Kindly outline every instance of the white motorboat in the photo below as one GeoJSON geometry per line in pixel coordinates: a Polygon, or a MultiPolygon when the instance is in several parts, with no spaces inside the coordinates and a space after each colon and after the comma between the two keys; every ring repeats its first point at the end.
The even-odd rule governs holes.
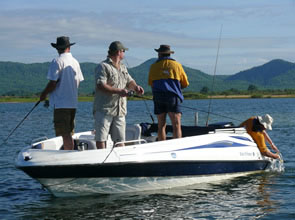
{"type": "Polygon", "coordinates": [[[125,147],[115,147],[110,138],[107,142],[107,148],[97,150],[95,146],[94,134],[90,131],[73,134],[76,144],[75,150],[62,150],[63,138],[57,137],[35,142],[21,150],[16,159],[16,166],[31,177],[37,180],[54,195],[58,197],[120,193],[165,189],[212,181],[230,177],[242,175],[265,170],[271,164],[271,159],[262,156],[256,145],[243,128],[234,127],[228,123],[211,125],[207,127],[183,126],[183,138],[163,141],[156,141],[156,136],[152,134],[156,129],[156,124],[127,125],[125,147]]]}

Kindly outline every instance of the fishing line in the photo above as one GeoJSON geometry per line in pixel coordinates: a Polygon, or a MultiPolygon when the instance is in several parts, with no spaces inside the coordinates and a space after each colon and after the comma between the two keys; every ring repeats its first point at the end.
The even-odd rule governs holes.
{"type": "Polygon", "coordinates": [[[3,143],[7,143],[6,142],[8,139],[14,132],[23,122],[35,108],[39,105],[40,101],[40,99],[33,107],[26,115],[21,121],[10,133],[4,141],[3,143]]]}
{"type": "Polygon", "coordinates": [[[148,109],[148,111],[153,123],[154,123],[154,119],[147,104],[145,100],[143,100],[147,109],[148,109]]]}
{"type": "MultiPolygon", "coordinates": [[[[211,112],[210,113],[210,114],[225,118],[240,122],[241,121],[240,119],[236,119],[231,117],[219,114],[211,112]]],[[[207,111],[196,108],[183,105],[179,105],[183,108],[191,109],[192,110],[202,112],[207,114],[208,113],[207,111]]],[[[134,97],[143,99],[144,101],[144,99],[147,100],[153,100],[153,99],[142,96],[141,96],[134,94],[133,95],[134,97]]]]}
{"type": "Polygon", "coordinates": [[[113,151],[115,146],[115,143],[114,143],[110,151],[105,158],[101,163],[101,164],[105,163],[105,162],[113,151]]]}
{"type": "MultiPolygon", "coordinates": [[[[182,105],[180,105],[181,107],[193,110],[202,112],[208,114],[208,118],[206,124],[206,126],[208,126],[209,116],[210,114],[225,118],[240,122],[241,120],[226,116],[211,112],[211,103],[212,97],[211,95],[210,100],[208,111],[203,110],[195,108],[182,105]]],[[[147,104],[145,100],[154,100],[152,99],[137,95],[133,92],[133,93],[131,92],[127,95],[131,96],[135,96],[133,97],[139,98],[143,100],[145,104],[149,114],[154,124],[154,119],[147,104]]],[[[212,90],[213,90],[215,79],[216,71],[217,67],[217,63],[219,54],[220,42],[221,42],[222,26],[221,27],[218,46],[216,59],[214,71],[214,75],[213,79],[212,90]]],[[[130,70],[130,68],[128,62],[126,58],[124,58],[125,61],[129,70],[130,70]]]]}
{"type": "MultiPolygon", "coordinates": [[[[148,106],[144,98],[143,100],[145,105],[151,118],[153,123],[154,123],[154,119],[148,106]]],[[[130,67],[128,63],[126,58],[124,58],[125,61],[130,72],[130,67]]],[[[132,93],[131,91],[130,95],[128,92],[128,96],[134,96],[134,92],[132,93]]]]}
{"type": "MultiPolygon", "coordinates": [[[[216,72],[218,59],[219,55],[220,44],[221,40],[222,30],[223,25],[221,25],[220,33],[219,38],[217,52],[215,65],[214,70],[213,80],[212,85],[211,92],[213,92],[215,81],[216,72]]],[[[212,96],[210,96],[210,98],[208,108],[208,114],[206,124],[207,127],[208,125],[210,112],[211,110],[212,96]]]]}

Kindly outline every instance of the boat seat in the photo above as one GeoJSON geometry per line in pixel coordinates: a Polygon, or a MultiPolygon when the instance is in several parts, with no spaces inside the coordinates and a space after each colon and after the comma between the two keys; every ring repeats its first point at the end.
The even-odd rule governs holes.
{"type": "MultiPolygon", "coordinates": [[[[81,135],[77,141],[77,142],[75,145],[75,150],[81,150],[79,151],[86,150],[93,150],[97,149],[96,146],[96,142],[94,138],[94,135],[81,135]]],[[[141,126],[138,124],[127,124],[126,127],[126,131],[125,129],[126,134],[125,141],[140,140],[141,138],[141,126]]],[[[109,148],[113,146],[113,142],[112,141],[110,135],[108,135],[107,148],[109,148]]]]}
{"type": "Polygon", "coordinates": [[[125,140],[128,141],[133,140],[137,140],[141,139],[141,126],[138,124],[127,124],[126,127],[126,135],[125,140]]]}
{"type": "MultiPolygon", "coordinates": [[[[125,139],[126,141],[135,140],[139,140],[141,137],[141,126],[138,124],[126,124],[125,135],[125,139]]],[[[94,137],[95,139],[95,135],[81,135],[79,138],[79,142],[84,141],[88,141],[89,145],[93,145],[92,141],[94,141],[94,145],[95,144],[94,137]]],[[[111,138],[109,134],[108,136],[108,140],[111,140],[111,138]]]]}
{"type": "Polygon", "coordinates": [[[78,149],[74,149],[76,150],[81,150],[79,151],[86,150],[94,150],[98,149],[96,147],[96,142],[93,138],[92,140],[90,139],[79,139],[79,140],[76,146],[74,147],[78,149]]]}
{"type": "MultiPolygon", "coordinates": [[[[91,134],[92,135],[80,135],[77,140],[76,138],[74,141],[76,142],[74,148],[74,150],[81,150],[79,151],[86,150],[94,150],[98,149],[96,147],[95,135],[91,134]]],[[[110,133],[107,138],[106,144],[106,148],[112,148],[113,146],[113,142],[111,138],[110,133]]]]}
{"type": "Polygon", "coordinates": [[[41,142],[37,144],[32,144],[32,148],[35,149],[52,150],[57,150],[61,148],[62,145],[63,147],[63,142],[61,138],[56,138],[56,140],[47,140],[43,142],[41,142]]]}

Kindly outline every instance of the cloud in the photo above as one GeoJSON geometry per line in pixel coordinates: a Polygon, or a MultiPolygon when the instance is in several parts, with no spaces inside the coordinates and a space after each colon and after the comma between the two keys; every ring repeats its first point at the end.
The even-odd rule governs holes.
{"type": "Polygon", "coordinates": [[[50,42],[54,42],[58,35],[69,35],[72,41],[77,43],[73,49],[73,53],[82,61],[98,61],[105,58],[108,46],[112,40],[120,40],[130,49],[126,55],[131,66],[137,65],[156,55],[153,49],[164,43],[170,44],[176,52],[174,56],[180,61],[193,68],[197,68],[211,74],[215,60],[221,23],[223,27],[220,50],[220,68],[222,74],[234,73],[241,68],[246,68],[257,63],[275,58],[289,59],[293,57],[295,33],[293,29],[294,23],[294,7],[286,2],[266,1],[251,2],[247,1],[189,1],[185,3],[177,1],[158,1],[140,2],[129,0],[115,4],[111,7],[109,1],[77,1],[70,5],[71,1],[63,2],[52,0],[51,2],[29,1],[24,6],[18,1],[13,1],[15,5],[0,3],[0,27],[1,31],[0,40],[0,60],[7,60],[23,62],[39,62],[51,60],[56,53],[50,46],[50,42]],[[63,3],[70,4],[66,7],[61,5],[58,11],[54,5],[63,3]]]}

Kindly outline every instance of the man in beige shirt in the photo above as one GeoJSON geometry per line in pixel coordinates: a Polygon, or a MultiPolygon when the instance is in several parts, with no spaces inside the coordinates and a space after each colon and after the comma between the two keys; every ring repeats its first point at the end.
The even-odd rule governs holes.
{"type": "Polygon", "coordinates": [[[93,110],[95,122],[95,128],[96,132],[95,136],[97,149],[101,149],[106,147],[106,140],[109,133],[114,143],[125,141],[125,125],[126,127],[125,117],[127,113],[127,100],[128,90],[132,90],[141,95],[145,92],[142,87],[137,85],[134,79],[130,76],[126,67],[121,61],[124,57],[125,52],[129,48],[125,48],[122,43],[118,41],[115,41],[110,44],[107,59],[101,62],[97,67],[95,71],[95,97],[93,106],[93,110]]]}

